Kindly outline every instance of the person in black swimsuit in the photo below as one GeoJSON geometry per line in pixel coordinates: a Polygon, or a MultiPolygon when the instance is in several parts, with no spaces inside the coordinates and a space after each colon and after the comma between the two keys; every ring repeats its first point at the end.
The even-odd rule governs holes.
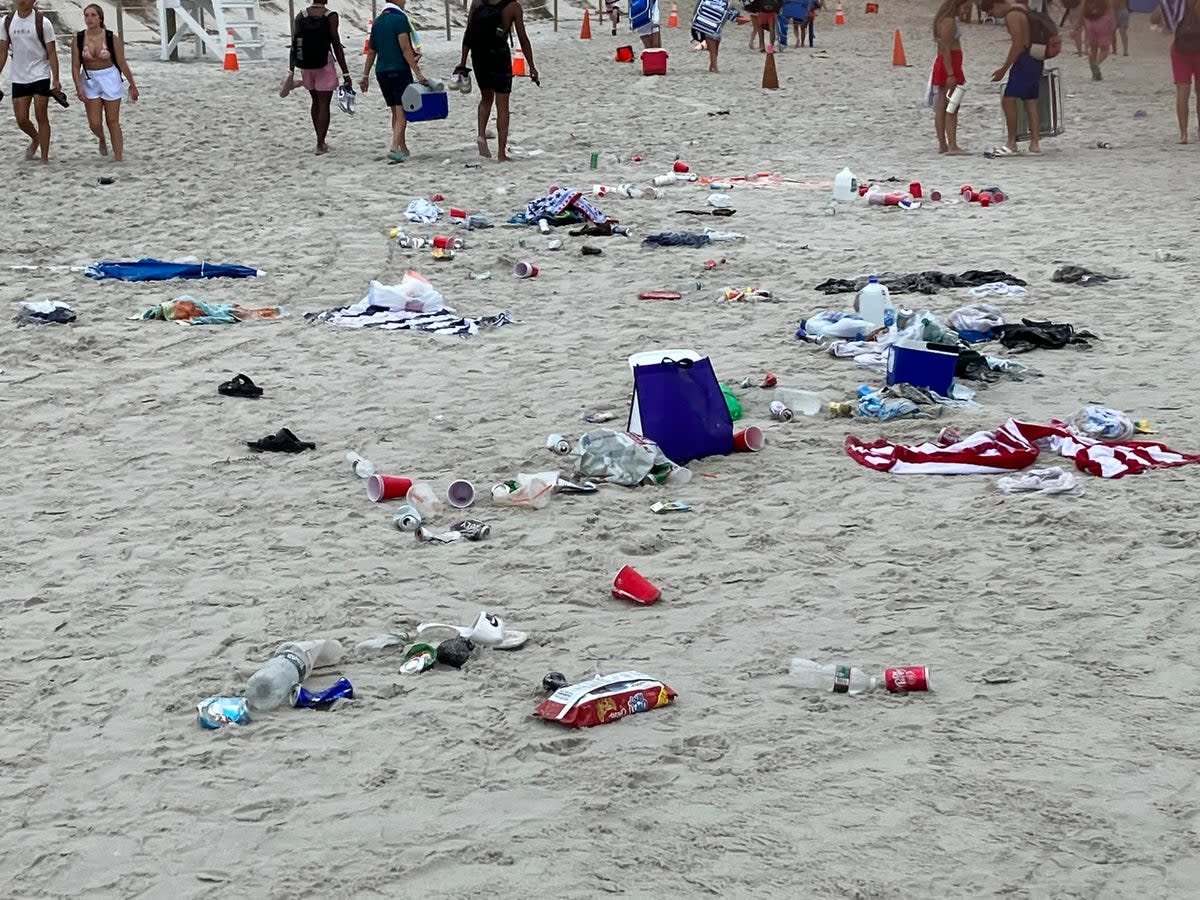
{"type": "Polygon", "coordinates": [[[508,161],[507,144],[510,117],[509,106],[513,75],[509,41],[510,32],[514,29],[527,63],[529,76],[534,85],[540,85],[539,73],[534,63],[531,45],[524,26],[523,13],[519,0],[472,0],[462,46],[460,62],[454,73],[465,73],[468,51],[470,54],[481,95],[478,111],[478,148],[481,156],[492,157],[486,136],[487,124],[495,103],[499,161],[508,161]]]}

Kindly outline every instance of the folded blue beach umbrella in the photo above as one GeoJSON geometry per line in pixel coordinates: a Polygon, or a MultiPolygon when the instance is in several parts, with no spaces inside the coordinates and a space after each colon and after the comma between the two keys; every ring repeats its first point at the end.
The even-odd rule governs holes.
{"type": "Polygon", "coordinates": [[[180,278],[187,279],[220,278],[240,278],[255,277],[263,273],[254,268],[238,264],[196,263],[177,263],[147,258],[136,261],[101,262],[88,267],[85,274],[96,279],[110,278],[126,281],[156,281],[180,278]]]}

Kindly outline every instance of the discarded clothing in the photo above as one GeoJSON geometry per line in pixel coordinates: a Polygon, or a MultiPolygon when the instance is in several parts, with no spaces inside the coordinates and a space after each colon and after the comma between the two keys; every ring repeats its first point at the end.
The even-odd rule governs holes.
{"type": "Polygon", "coordinates": [[[583,221],[602,223],[609,221],[607,216],[586,198],[581,191],[563,187],[529,202],[525,212],[514,215],[508,222],[522,224],[535,224],[541,219],[545,219],[552,225],[574,224],[583,221]]]}
{"type": "Polygon", "coordinates": [[[1023,469],[1034,463],[1043,448],[1075,462],[1078,469],[1103,478],[1118,478],[1156,468],[1173,467],[1200,462],[1200,455],[1179,453],[1158,442],[1138,441],[1103,443],[1075,433],[1064,427],[1021,422],[1011,419],[995,431],[981,431],[946,446],[929,443],[907,446],[884,440],[865,442],[850,434],[845,441],[846,454],[863,466],[894,474],[1000,474],[1023,469]]]}
{"type": "Polygon", "coordinates": [[[1104,283],[1110,280],[1125,278],[1129,276],[1115,275],[1108,275],[1077,266],[1065,266],[1056,270],[1051,277],[1053,282],[1087,285],[1104,283]]]}
{"type": "Polygon", "coordinates": [[[969,296],[975,297],[992,296],[1003,296],[1022,297],[1028,294],[1027,288],[1018,285],[1001,282],[992,282],[970,288],[967,292],[969,296]]]}
{"type": "Polygon", "coordinates": [[[405,212],[405,217],[407,221],[425,224],[434,224],[442,213],[442,209],[428,199],[420,198],[410,202],[405,212]]]}
{"type": "Polygon", "coordinates": [[[109,278],[133,282],[167,280],[176,278],[193,279],[225,277],[235,278],[255,277],[264,273],[257,269],[238,264],[194,263],[175,263],[149,258],[136,261],[102,262],[88,267],[84,273],[89,277],[100,280],[109,278]]]}
{"type": "Polygon", "coordinates": [[[160,320],[192,325],[233,324],[252,319],[278,319],[288,314],[280,307],[256,308],[244,308],[236,304],[224,304],[210,303],[188,295],[184,295],[150,308],[136,318],[143,320],[160,320]]]}
{"type": "Polygon", "coordinates": [[[1073,429],[1094,439],[1106,441],[1122,441],[1133,437],[1135,433],[1135,425],[1124,413],[1118,410],[1097,406],[1088,406],[1075,415],[1070,422],[1073,429]]]}
{"type": "Polygon", "coordinates": [[[18,313],[14,318],[20,328],[30,324],[67,324],[76,320],[76,315],[66,302],[50,300],[37,302],[22,302],[18,313]]]}
{"type": "Polygon", "coordinates": [[[976,343],[995,339],[995,328],[1006,324],[1002,311],[996,307],[982,302],[962,307],[949,314],[948,325],[958,333],[960,340],[969,343],[976,343]]]}
{"type": "Polygon", "coordinates": [[[1027,352],[1034,349],[1060,349],[1070,344],[1080,344],[1086,349],[1090,349],[1088,338],[1095,339],[1097,335],[1085,330],[1077,332],[1071,324],[1063,323],[1039,322],[1023,318],[1021,325],[1007,324],[999,326],[994,329],[1002,345],[1015,352],[1027,352]]]}
{"type": "Polygon", "coordinates": [[[702,247],[707,245],[713,241],[707,234],[703,234],[680,232],[666,232],[653,235],[650,235],[643,239],[643,244],[662,246],[681,246],[702,247]]]}
{"type": "Polygon", "coordinates": [[[355,328],[379,328],[385,330],[415,330],[437,334],[467,337],[477,334],[484,327],[492,328],[518,323],[518,319],[508,310],[492,315],[475,318],[461,317],[453,310],[447,307],[428,312],[414,311],[383,306],[361,304],[304,315],[307,321],[324,321],[336,326],[355,328]]]}
{"type": "Polygon", "coordinates": [[[1005,476],[996,480],[996,487],[1004,494],[1024,493],[1056,494],[1061,493],[1083,493],[1075,475],[1057,466],[1044,469],[1035,469],[1019,476],[1005,476]]]}
{"type": "MultiPolygon", "coordinates": [[[[970,270],[957,275],[935,271],[905,274],[885,273],[874,277],[888,288],[891,294],[914,292],[929,294],[937,293],[940,288],[972,287],[999,282],[1024,287],[1027,282],[1000,270],[970,270]]],[[[869,276],[860,276],[853,281],[842,279],[828,279],[814,288],[826,294],[845,293],[857,293],[867,282],[869,276]]]]}

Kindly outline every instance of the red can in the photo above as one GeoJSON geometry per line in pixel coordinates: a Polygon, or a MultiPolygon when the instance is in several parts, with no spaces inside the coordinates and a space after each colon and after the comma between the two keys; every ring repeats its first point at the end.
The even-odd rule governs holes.
{"type": "Polygon", "coordinates": [[[858,195],[861,197],[865,196],[870,188],[870,186],[866,184],[860,184],[858,188],[858,195]]]}
{"type": "Polygon", "coordinates": [[[676,160],[673,165],[673,170],[677,173],[687,173],[691,170],[688,165],[679,160],[676,160]]]}
{"type": "Polygon", "coordinates": [[[912,182],[909,187],[909,192],[914,199],[922,199],[922,185],[918,182],[912,182]]]}
{"type": "Polygon", "coordinates": [[[930,690],[927,667],[897,667],[884,670],[886,690],[893,693],[912,692],[921,692],[930,690]]]}

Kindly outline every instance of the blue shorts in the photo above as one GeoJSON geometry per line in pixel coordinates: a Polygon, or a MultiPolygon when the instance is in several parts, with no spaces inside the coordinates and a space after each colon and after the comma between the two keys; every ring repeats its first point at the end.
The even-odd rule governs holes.
{"type": "Polygon", "coordinates": [[[1003,96],[1027,100],[1037,100],[1040,92],[1040,84],[1044,69],[1044,61],[1035,59],[1027,51],[1023,51],[1011,68],[1003,96]]]}
{"type": "Polygon", "coordinates": [[[1116,17],[1117,27],[1120,29],[1128,29],[1131,19],[1130,10],[1126,7],[1125,9],[1116,10],[1116,17]]]}
{"type": "Polygon", "coordinates": [[[414,82],[411,69],[406,68],[401,70],[383,71],[376,71],[376,78],[382,95],[388,107],[402,106],[402,96],[405,89],[414,82]]]}

